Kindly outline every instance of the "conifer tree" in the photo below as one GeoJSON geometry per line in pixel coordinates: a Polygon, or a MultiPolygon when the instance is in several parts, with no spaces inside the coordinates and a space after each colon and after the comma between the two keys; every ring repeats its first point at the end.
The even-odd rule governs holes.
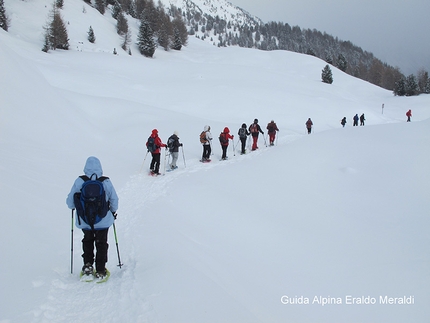
{"type": "Polygon", "coordinates": [[[4,0],[0,0],[0,28],[5,29],[3,30],[8,31],[9,25],[9,19],[6,13],[6,11],[4,5],[4,0]]]}
{"type": "Polygon", "coordinates": [[[95,7],[103,16],[105,12],[105,4],[103,0],[95,0],[95,7]]]}
{"type": "Polygon", "coordinates": [[[394,95],[398,96],[402,96],[406,95],[406,82],[404,77],[402,76],[399,80],[395,82],[395,86],[394,91],[393,90],[394,95]]]}
{"type": "Polygon", "coordinates": [[[323,82],[328,84],[332,84],[333,82],[332,72],[328,64],[327,64],[323,70],[322,71],[322,76],[321,74],[322,80],[323,82]]]}
{"type": "Polygon", "coordinates": [[[45,42],[44,46],[42,50],[47,52],[46,48],[48,44],[48,49],[61,49],[68,50],[69,46],[68,40],[68,35],[67,31],[66,26],[56,5],[54,4],[53,8],[51,13],[52,19],[45,28],[45,42]]]}
{"type": "Polygon", "coordinates": [[[410,74],[406,79],[405,88],[406,92],[406,96],[413,96],[418,94],[418,84],[417,84],[415,76],[412,74],[410,74]]]}
{"type": "Polygon", "coordinates": [[[145,15],[144,13],[142,17],[138,35],[137,42],[138,47],[141,54],[147,57],[153,57],[153,55],[155,51],[156,46],[154,40],[154,34],[147,19],[146,20],[145,15]]]}
{"type": "Polygon", "coordinates": [[[90,43],[94,43],[96,39],[94,32],[92,28],[92,26],[89,27],[88,36],[88,40],[90,43]]]}
{"type": "Polygon", "coordinates": [[[182,46],[181,40],[178,29],[175,26],[174,28],[174,40],[172,45],[172,49],[177,50],[181,50],[182,46]]]}
{"type": "Polygon", "coordinates": [[[118,19],[118,15],[122,12],[122,9],[120,3],[117,1],[115,1],[112,9],[112,16],[114,19],[118,19]]]}
{"type": "Polygon", "coordinates": [[[336,66],[341,70],[344,72],[346,71],[347,67],[347,62],[345,57],[343,56],[345,55],[339,54],[337,61],[337,62],[336,66]]]}

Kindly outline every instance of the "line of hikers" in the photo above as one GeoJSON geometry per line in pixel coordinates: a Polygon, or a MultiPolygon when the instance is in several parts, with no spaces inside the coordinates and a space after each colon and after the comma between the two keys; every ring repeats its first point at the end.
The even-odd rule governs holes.
{"type": "MultiPolygon", "coordinates": [[[[180,143],[177,131],[168,138],[167,144],[163,143],[161,139],[158,135],[158,129],[153,129],[151,134],[146,143],[146,147],[152,156],[152,160],[150,164],[150,173],[153,175],[160,175],[161,153],[161,148],[165,148],[168,149],[172,159],[169,165],[169,170],[173,170],[179,168],[176,164],[179,156],[179,148],[184,145],[180,143]]],[[[244,122],[237,132],[241,143],[241,154],[246,154],[246,143],[249,136],[252,138],[252,151],[258,149],[258,138],[260,133],[264,135],[263,131],[258,123],[258,119],[254,119],[254,122],[248,127],[244,122]]],[[[200,143],[202,144],[203,150],[201,162],[207,162],[211,161],[210,157],[212,152],[212,143],[213,137],[210,131],[211,130],[210,126],[206,125],[200,135],[200,143]]],[[[226,126],[220,134],[219,139],[222,150],[222,156],[221,160],[227,160],[227,149],[229,145],[229,139],[234,140],[234,135],[230,134],[230,129],[226,126]]],[[[266,128],[268,132],[269,140],[269,145],[272,146],[275,144],[276,133],[279,129],[273,119],[268,124],[266,128]]]]}

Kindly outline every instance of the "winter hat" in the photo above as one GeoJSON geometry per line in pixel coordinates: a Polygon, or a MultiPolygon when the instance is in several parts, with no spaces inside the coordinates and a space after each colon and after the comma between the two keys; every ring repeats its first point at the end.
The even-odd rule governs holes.
{"type": "Polygon", "coordinates": [[[243,123],[241,127],[244,128],[246,128],[247,127],[245,123],[243,123]]]}
{"type": "Polygon", "coordinates": [[[254,123],[258,123],[258,119],[254,119],[254,123]]]}

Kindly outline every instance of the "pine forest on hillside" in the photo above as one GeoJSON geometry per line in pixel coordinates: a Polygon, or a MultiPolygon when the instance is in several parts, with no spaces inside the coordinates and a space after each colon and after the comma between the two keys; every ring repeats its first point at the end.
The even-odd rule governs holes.
{"type": "MultiPolygon", "coordinates": [[[[171,5],[167,9],[160,0],[156,6],[152,0],[81,0],[95,8],[103,15],[109,12],[117,21],[117,32],[122,38],[121,48],[131,54],[130,44],[132,36],[128,26],[127,15],[140,21],[141,26],[139,35],[135,35],[140,53],[145,56],[152,57],[157,46],[167,51],[171,49],[179,50],[187,44],[188,35],[208,41],[219,47],[236,46],[270,51],[275,50],[286,50],[315,56],[338,68],[348,74],[389,90],[393,91],[394,95],[403,96],[411,96],[423,93],[430,93],[430,81],[427,71],[421,69],[416,76],[412,74],[406,77],[399,69],[381,61],[372,54],[353,44],[349,41],[343,41],[326,33],[322,33],[318,30],[302,29],[298,26],[291,27],[288,23],[276,22],[263,23],[261,20],[230,4],[236,10],[236,14],[228,13],[224,10],[223,17],[211,15],[205,12],[193,2],[185,1],[182,8],[171,5]]],[[[52,20],[44,27],[46,31],[45,42],[42,50],[47,51],[51,49],[68,49],[67,36],[59,11],[63,6],[64,0],[54,0],[53,6],[52,20]]],[[[7,31],[10,21],[5,10],[3,0],[0,0],[0,27],[7,31]]],[[[210,0],[204,3],[209,7],[209,11],[218,12],[210,0]]],[[[89,41],[94,41],[96,37],[93,30],[89,30],[89,41]]]]}

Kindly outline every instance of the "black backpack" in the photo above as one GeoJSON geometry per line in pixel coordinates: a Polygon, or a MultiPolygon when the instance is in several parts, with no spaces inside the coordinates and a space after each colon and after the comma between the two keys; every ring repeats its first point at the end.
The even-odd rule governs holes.
{"type": "Polygon", "coordinates": [[[242,127],[242,128],[239,129],[238,133],[240,138],[245,138],[246,136],[246,129],[242,127]]]}
{"type": "Polygon", "coordinates": [[[175,147],[175,138],[172,136],[170,136],[167,142],[167,146],[170,152],[174,152],[173,151],[175,147]]]}
{"type": "Polygon", "coordinates": [[[84,181],[80,192],[74,193],[74,202],[78,217],[78,223],[81,224],[81,220],[90,226],[93,231],[94,229],[94,225],[101,221],[106,215],[109,210],[109,204],[106,200],[106,196],[103,184],[103,181],[109,178],[103,176],[98,179],[96,174],[92,174],[90,178],[85,175],[80,176],[84,181]],[[96,179],[92,179],[94,175],[96,179]]]}
{"type": "Polygon", "coordinates": [[[151,136],[150,136],[147,141],[147,148],[149,152],[153,153],[157,148],[156,144],[155,143],[155,138],[151,136]]]}
{"type": "Polygon", "coordinates": [[[223,145],[228,143],[228,139],[227,139],[225,134],[223,133],[221,133],[219,137],[220,143],[223,145]]]}

